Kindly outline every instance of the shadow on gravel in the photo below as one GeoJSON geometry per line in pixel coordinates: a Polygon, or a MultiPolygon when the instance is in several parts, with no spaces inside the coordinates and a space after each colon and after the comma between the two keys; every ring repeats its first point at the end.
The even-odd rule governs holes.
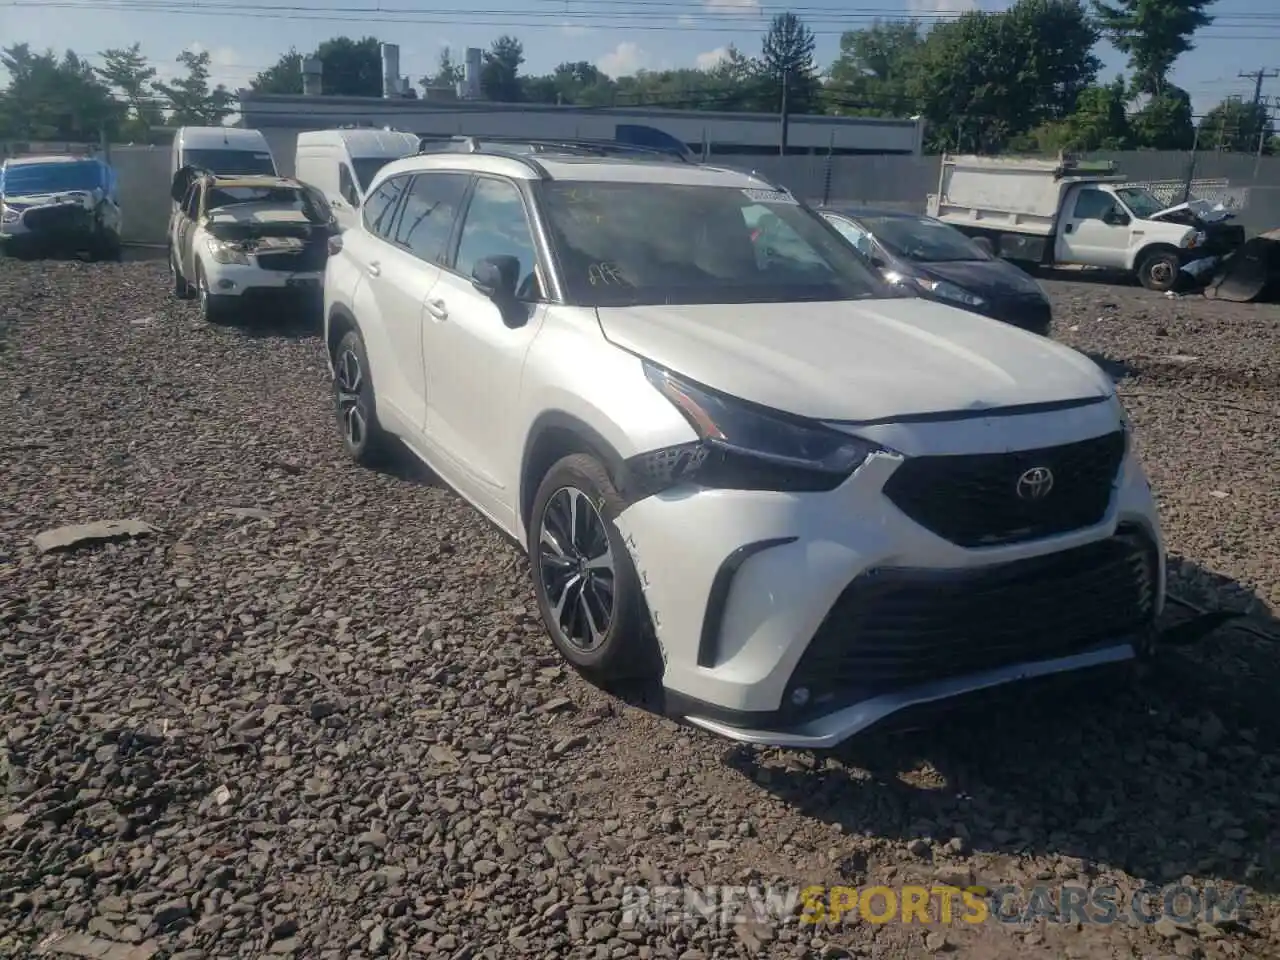
{"type": "Polygon", "coordinates": [[[1139,372],[1134,366],[1122,360],[1118,360],[1095,352],[1085,350],[1084,354],[1110,376],[1115,383],[1135,376],[1139,372]]]}
{"type": "MultiPolygon", "coordinates": [[[[1121,867],[1130,875],[1165,884],[1189,874],[1248,885],[1257,893],[1280,893],[1280,793],[1273,773],[1280,750],[1280,713],[1274,707],[1280,684],[1280,624],[1259,600],[1247,619],[1222,627],[1197,646],[1166,651],[1138,684],[1023,687],[996,700],[948,713],[912,733],[868,733],[830,752],[727,750],[727,764],[809,817],[841,825],[846,834],[899,839],[966,837],[965,846],[977,852],[1010,856],[1067,856],[1121,867]]],[[[1174,606],[1168,616],[1175,623],[1191,614],[1174,606]]]]}
{"type": "Polygon", "coordinates": [[[245,337],[256,339],[300,339],[318,338],[323,335],[322,310],[318,305],[294,304],[287,303],[277,306],[258,306],[237,308],[235,315],[225,326],[245,337]]]}
{"type": "Polygon", "coordinates": [[[424,486],[445,488],[445,484],[431,469],[397,441],[393,441],[395,449],[385,462],[372,468],[374,472],[399,481],[424,486]]]}

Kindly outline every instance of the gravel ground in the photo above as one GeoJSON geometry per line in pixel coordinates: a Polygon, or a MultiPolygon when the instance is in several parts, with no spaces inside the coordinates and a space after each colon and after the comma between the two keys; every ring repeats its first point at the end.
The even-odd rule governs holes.
{"type": "Polygon", "coordinates": [[[922,956],[926,951],[976,957],[1280,957],[1280,723],[1273,707],[1279,672],[1271,611],[1280,606],[1280,502],[1274,429],[1280,410],[1280,308],[1165,299],[1136,289],[1050,280],[1060,338],[1111,362],[1120,374],[1176,556],[1170,588],[1200,605],[1248,612],[1247,628],[1223,628],[1203,645],[1170,652],[1141,690],[1118,697],[1089,691],[1041,699],[1023,711],[955,719],[928,734],[865,741],[833,755],[739,749],[597,692],[561,666],[539,624],[522,557],[421,470],[371,473],[344,464],[329,412],[321,342],[307,331],[206,329],[191,306],[170,300],[164,264],[0,263],[0,577],[0,956],[55,954],[137,960],[153,957],[545,957],[922,956]],[[1143,883],[1248,888],[1244,911],[1219,923],[1062,922],[915,924],[629,923],[621,904],[632,884],[1008,884],[1118,888],[1124,896],[1143,883]],[[40,556],[31,538],[59,525],[135,517],[156,528],[135,540],[40,556]]]}

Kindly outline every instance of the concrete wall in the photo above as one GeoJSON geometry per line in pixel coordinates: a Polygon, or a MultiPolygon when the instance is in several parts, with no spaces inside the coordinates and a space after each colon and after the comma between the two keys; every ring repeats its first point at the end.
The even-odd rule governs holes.
{"type": "MultiPolygon", "coordinates": [[[[711,163],[755,171],[785,185],[805,200],[867,204],[924,212],[927,195],[938,188],[939,158],[919,156],[756,156],[712,155],[711,163]]],[[[1280,157],[1255,158],[1237,155],[1202,153],[1196,159],[1194,178],[1206,197],[1230,199],[1237,207],[1239,220],[1251,233],[1280,228],[1280,157]]],[[[109,153],[120,179],[127,242],[164,244],[169,211],[168,193],[170,153],[168,147],[113,146],[109,153]]],[[[1178,186],[1188,174],[1189,156],[1183,153],[1136,152],[1100,156],[1116,160],[1123,172],[1136,182],[1167,181],[1161,192],[1171,194],[1174,202],[1181,198],[1178,186]]],[[[278,128],[264,131],[282,174],[292,175],[297,130],[278,128]]]]}

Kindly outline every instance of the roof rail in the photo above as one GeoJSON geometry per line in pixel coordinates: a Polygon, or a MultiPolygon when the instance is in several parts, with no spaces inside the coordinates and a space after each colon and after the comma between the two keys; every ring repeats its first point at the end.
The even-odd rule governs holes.
{"type": "Polygon", "coordinates": [[[689,154],[674,148],[640,145],[601,139],[573,138],[535,138],[500,135],[496,136],[456,135],[428,135],[420,138],[419,146],[420,152],[424,152],[430,144],[452,144],[462,151],[476,153],[493,153],[490,144],[500,147],[504,145],[518,145],[526,147],[530,153],[558,153],[606,156],[612,154],[658,156],[690,163],[689,154]]]}
{"type": "Polygon", "coordinates": [[[492,157],[512,160],[523,164],[529,168],[542,180],[552,179],[548,170],[531,155],[497,150],[486,150],[471,142],[475,138],[449,138],[445,146],[433,147],[429,144],[430,138],[423,137],[420,141],[417,156],[438,153],[474,153],[492,157]],[[460,145],[464,149],[457,149],[460,145]]]}

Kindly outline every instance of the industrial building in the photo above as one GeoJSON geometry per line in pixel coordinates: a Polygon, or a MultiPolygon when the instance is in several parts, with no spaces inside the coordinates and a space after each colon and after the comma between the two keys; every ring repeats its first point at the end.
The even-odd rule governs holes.
{"type": "MultiPolygon", "coordinates": [[[[616,139],[648,146],[671,146],[674,140],[697,153],[722,157],[779,154],[782,126],[777,114],[692,111],[633,106],[608,108],[487,102],[480,95],[481,50],[467,49],[463,78],[454,89],[429,90],[423,99],[408,99],[409,82],[400,75],[398,46],[382,44],[384,95],[381,99],[321,95],[321,63],[316,60],[305,61],[303,95],[260,94],[250,90],[239,90],[241,125],[261,130],[284,167],[291,167],[297,132],[347,126],[388,127],[421,135],[471,135],[616,139]]],[[[920,155],[923,137],[923,120],[795,115],[788,120],[787,154],[880,155],[920,155]]]]}

